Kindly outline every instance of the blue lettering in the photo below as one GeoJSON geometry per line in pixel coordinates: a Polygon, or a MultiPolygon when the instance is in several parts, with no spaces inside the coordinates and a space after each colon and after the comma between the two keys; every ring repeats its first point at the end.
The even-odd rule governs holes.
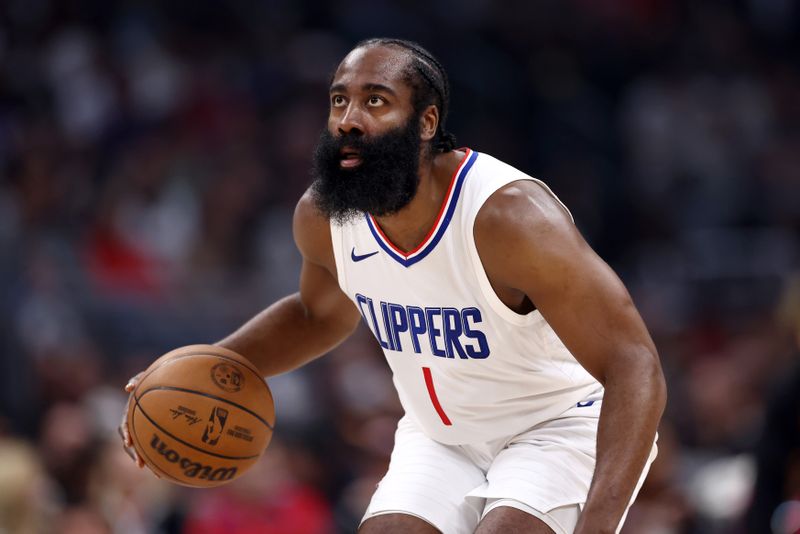
{"type": "Polygon", "coordinates": [[[424,311],[420,307],[412,306],[407,307],[409,321],[410,335],[414,352],[420,354],[421,350],[418,336],[426,332],[426,324],[424,311]]]}
{"type": "Polygon", "coordinates": [[[390,350],[400,350],[395,348],[392,338],[393,338],[393,334],[390,326],[388,308],[388,303],[381,301],[380,306],[384,325],[387,336],[388,345],[390,350]]]}
{"type": "Polygon", "coordinates": [[[477,351],[474,346],[470,344],[466,345],[466,351],[470,358],[477,359],[482,359],[487,358],[490,354],[490,349],[485,334],[481,331],[470,327],[469,321],[470,317],[474,323],[482,323],[482,317],[479,309],[473,307],[471,308],[465,308],[462,312],[462,318],[463,332],[465,337],[476,340],[478,344],[477,351]]]}
{"type": "Polygon", "coordinates": [[[431,350],[433,355],[441,357],[446,357],[446,352],[438,347],[436,343],[436,338],[440,337],[442,331],[433,324],[434,316],[441,316],[442,312],[441,308],[425,308],[425,309],[426,320],[431,350]]]}
{"type": "Polygon", "coordinates": [[[454,358],[454,348],[460,359],[467,359],[468,357],[460,343],[459,338],[462,333],[462,324],[460,310],[453,308],[442,308],[445,346],[446,354],[448,358],[454,358]]]}
{"type": "Polygon", "coordinates": [[[420,336],[427,333],[431,352],[435,356],[440,357],[466,359],[486,359],[491,352],[485,333],[480,330],[477,325],[483,322],[481,312],[476,306],[461,310],[451,307],[440,308],[436,307],[423,308],[416,306],[406,306],[391,302],[380,302],[381,321],[378,320],[373,300],[357,292],[355,296],[357,307],[366,324],[370,327],[382,348],[395,351],[403,351],[400,333],[408,332],[414,354],[422,354],[420,336]],[[383,327],[378,326],[383,322],[383,327]]]}
{"type": "Polygon", "coordinates": [[[402,351],[402,348],[399,333],[408,331],[408,319],[407,319],[405,307],[401,305],[393,303],[389,303],[388,308],[389,312],[394,350],[402,351]]]}
{"type": "Polygon", "coordinates": [[[379,327],[377,321],[372,299],[370,298],[366,298],[366,303],[369,309],[372,323],[374,328],[374,333],[381,346],[386,349],[390,348],[389,347],[388,343],[382,339],[379,327]]]}
{"type": "Polygon", "coordinates": [[[364,295],[360,294],[356,294],[356,302],[357,300],[359,310],[366,324],[369,326],[369,322],[366,314],[362,306],[367,303],[367,299],[364,295]]]}

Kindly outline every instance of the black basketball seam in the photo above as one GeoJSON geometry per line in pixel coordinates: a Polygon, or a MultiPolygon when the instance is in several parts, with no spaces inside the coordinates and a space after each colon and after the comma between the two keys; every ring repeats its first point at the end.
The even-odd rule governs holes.
{"type": "MultiPolygon", "coordinates": [[[[251,364],[245,364],[231,357],[223,355],[210,353],[207,351],[199,351],[180,355],[163,362],[155,368],[147,372],[139,381],[133,393],[135,395],[139,388],[139,386],[148,376],[161,367],[171,362],[187,357],[200,355],[218,357],[241,365],[252,373],[264,387],[274,407],[274,398],[264,378],[251,368],[251,364]]],[[[272,426],[268,425],[272,430],[272,426]]]]}
{"type": "MultiPolygon", "coordinates": [[[[139,444],[139,447],[134,447],[137,451],[137,453],[141,454],[148,462],[148,467],[156,471],[158,471],[167,478],[174,482],[179,483],[185,485],[186,483],[182,481],[171,475],[165,471],[154,462],[146,452],[143,445],[139,444]]],[[[135,420],[135,410],[134,415],[132,423],[133,427],[133,432],[135,436],[137,435],[135,429],[136,425],[135,420]]],[[[146,417],[146,413],[142,410],[141,411],[146,417]]],[[[153,423],[156,427],[160,429],[155,423],[153,423]]]]}
{"type": "Polygon", "coordinates": [[[156,367],[152,369],[146,370],[144,375],[137,381],[137,385],[133,392],[134,398],[142,382],[155,371],[168,363],[191,356],[195,356],[199,353],[190,353],[176,356],[170,359],[163,362],[156,367]]]}
{"type": "Polygon", "coordinates": [[[272,431],[274,430],[272,425],[256,413],[249,409],[237,403],[215,395],[191,389],[174,386],[153,386],[144,391],[136,400],[137,404],[141,398],[151,391],[162,390],[177,391],[195,394],[216,400],[236,407],[258,419],[260,421],[272,431]]]}
{"type": "Polygon", "coordinates": [[[206,451],[195,446],[175,436],[163,428],[150,417],[139,403],[137,398],[135,402],[136,407],[138,407],[142,414],[157,428],[162,432],[176,441],[186,446],[204,454],[207,454],[219,458],[231,460],[247,460],[260,457],[261,454],[246,456],[229,456],[206,451]]]}

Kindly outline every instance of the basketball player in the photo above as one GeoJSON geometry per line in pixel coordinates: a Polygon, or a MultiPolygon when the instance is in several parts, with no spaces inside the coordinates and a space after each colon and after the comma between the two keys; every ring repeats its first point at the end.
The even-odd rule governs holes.
{"type": "Polygon", "coordinates": [[[294,236],[303,258],[299,292],[273,304],[219,344],[248,357],[266,377],[294,369],[336,347],[364,320],[385,352],[405,414],[399,422],[389,470],[375,492],[358,532],[364,533],[608,533],[617,531],[655,455],[655,432],[666,401],[665,384],[654,344],[620,280],[583,240],[564,204],[542,183],[486,154],[455,146],[453,137],[444,130],[449,98],[448,80],[439,62],[417,44],[393,39],[375,39],[362,42],[342,60],[330,84],[330,114],[314,155],[315,182],[295,208],[294,236]]]}

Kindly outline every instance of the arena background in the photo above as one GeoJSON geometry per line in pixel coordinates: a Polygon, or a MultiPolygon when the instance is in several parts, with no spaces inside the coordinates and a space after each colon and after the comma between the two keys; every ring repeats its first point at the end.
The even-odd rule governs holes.
{"type": "Polygon", "coordinates": [[[338,60],[362,37],[391,36],[417,40],[441,58],[453,83],[450,127],[462,144],[494,155],[548,182],[571,208],[584,235],[623,277],[657,342],[671,394],[660,432],[660,455],[629,519],[625,533],[789,533],[800,527],[800,376],[797,371],[800,286],[792,277],[800,257],[800,5],[790,0],[690,1],[651,0],[367,1],[316,2],[291,0],[141,2],[6,0],[0,6],[0,533],[58,533],[312,534],[352,532],[386,464],[400,410],[385,363],[365,328],[330,355],[299,371],[269,380],[277,401],[278,424],[273,443],[256,469],[228,488],[202,491],[174,487],[136,469],[122,451],[115,430],[125,402],[125,380],[168,349],[188,343],[213,342],[269,303],[297,287],[299,257],[289,232],[292,208],[309,181],[309,156],[327,114],[327,80],[338,60]]]}

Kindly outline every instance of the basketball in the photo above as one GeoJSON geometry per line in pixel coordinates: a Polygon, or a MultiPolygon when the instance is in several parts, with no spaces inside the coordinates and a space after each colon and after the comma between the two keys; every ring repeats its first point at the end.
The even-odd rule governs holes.
{"type": "Polygon", "coordinates": [[[275,418],[273,398],[267,384],[250,362],[231,350],[211,345],[191,345],[174,350],[157,359],[142,375],[132,395],[128,413],[128,426],[135,450],[150,469],[162,477],[178,484],[195,487],[213,487],[229,482],[242,474],[259,459],[271,439],[275,418]]]}

